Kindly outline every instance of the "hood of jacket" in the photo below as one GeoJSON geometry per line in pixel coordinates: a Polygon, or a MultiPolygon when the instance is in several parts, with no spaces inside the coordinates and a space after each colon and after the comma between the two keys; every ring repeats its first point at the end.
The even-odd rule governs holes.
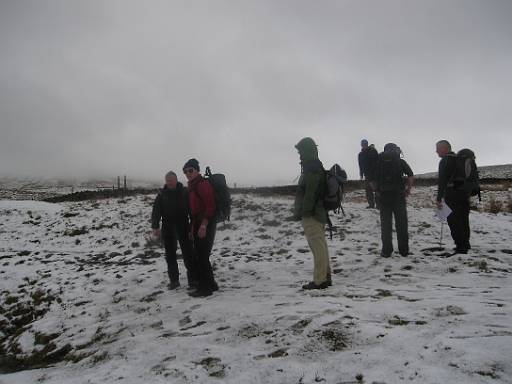
{"type": "Polygon", "coordinates": [[[313,140],[313,139],[309,137],[305,137],[298,142],[295,146],[299,153],[301,162],[303,164],[310,161],[318,159],[318,151],[317,146],[313,140]]]}

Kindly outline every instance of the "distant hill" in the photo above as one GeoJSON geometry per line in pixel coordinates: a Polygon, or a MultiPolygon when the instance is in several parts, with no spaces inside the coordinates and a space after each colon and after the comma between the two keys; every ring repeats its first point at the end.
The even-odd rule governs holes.
{"type": "MultiPolygon", "coordinates": [[[[480,166],[479,168],[480,178],[487,178],[508,179],[512,179],[512,164],[502,164],[504,165],[480,166]]],[[[414,176],[417,178],[437,178],[437,172],[432,172],[416,175],[414,176]]]]}

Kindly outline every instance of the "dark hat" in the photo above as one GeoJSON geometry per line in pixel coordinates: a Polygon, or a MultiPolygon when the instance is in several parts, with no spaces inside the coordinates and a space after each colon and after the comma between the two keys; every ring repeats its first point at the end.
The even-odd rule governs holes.
{"type": "Polygon", "coordinates": [[[197,170],[198,171],[200,171],[199,162],[195,158],[191,158],[193,159],[188,160],[183,167],[183,171],[184,170],[187,168],[193,168],[197,170]]]}
{"type": "Polygon", "coordinates": [[[399,148],[398,147],[396,144],[392,143],[389,143],[384,146],[384,152],[388,152],[395,151],[399,148]]]}
{"type": "Polygon", "coordinates": [[[361,146],[367,146],[368,144],[368,140],[364,139],[362,139],[361,142],[361,146]]]}

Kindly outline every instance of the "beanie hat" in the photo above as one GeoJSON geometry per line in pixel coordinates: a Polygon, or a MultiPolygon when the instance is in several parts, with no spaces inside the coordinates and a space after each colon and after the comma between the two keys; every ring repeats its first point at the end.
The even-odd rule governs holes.
{"type": "Polygon", "coordinates": [[[396,144],[392,143],[389,143],[384,146],[384,152],[388,152],[395,151],[399,148],[398,147],[396,144]]]}
{"type": "Polygon", "coordinates": [[[364,139],[362,139],[361,142],[361,146],[367,146],[368,144],[368,140],[364,139]]]}
{"type": "Polygon", "coordinates": [[[183,167],[183,171],[184,170],[187,168],[192,168],[196,169],[199,173],[200,170],[199,163],[195,158],[191,158],[193,159],[188,160],[183,167]]]}

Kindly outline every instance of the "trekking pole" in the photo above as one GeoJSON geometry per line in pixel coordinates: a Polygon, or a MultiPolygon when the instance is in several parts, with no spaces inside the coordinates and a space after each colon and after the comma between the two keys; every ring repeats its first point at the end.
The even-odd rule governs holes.
{"type": "Polygon", "coordinates": [[[441,222],[441,227],[440,236],[439,245],[441,248],[442,244],[443,230],[444,222],[441,222]]]}

